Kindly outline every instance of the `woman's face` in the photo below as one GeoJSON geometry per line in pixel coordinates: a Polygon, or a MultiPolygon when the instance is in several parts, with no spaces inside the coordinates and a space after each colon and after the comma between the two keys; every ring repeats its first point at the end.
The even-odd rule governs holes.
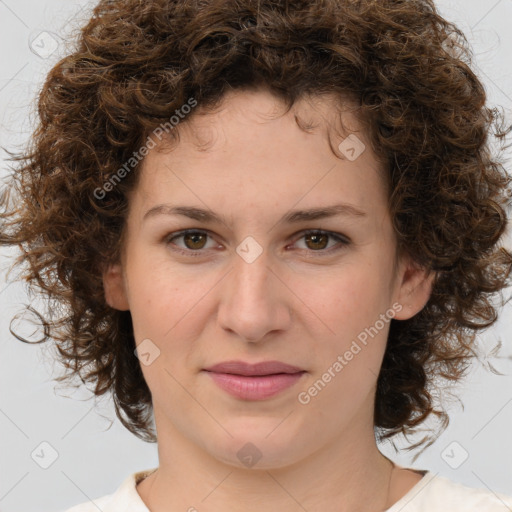
{"type": "Polygon", "coordinates": [[[387,207],[387,194],[381,168],[365,137],[352,114],[343,113],[344,137],[329,132],[338,157],[329,148],[328,123],[335,121],[333,100],[299,101],[287,115],[271,117],[282,105],[266,91],[229,93],[218,113],[192,117],[180,125],[180,143],[172,150],[151,149],[144,162],[139,184],[131,196],[122,265],[111,267],[104,277],[107,300],[113,307],[130,310],[143,373],[152,394],[159,439],[165,436],[185,440],[218,460],[241,467],[271,468],[295,463],[320,450],[373,435],[373,400],[391,319],[411,318],[426,303],[431,287],[423,272],[401,259],[395,268],[396,241],[387,207]],[[226,361],[253,364],[271,361],[294,367],[264,365],[250,369],[229,364],[216,372],[206,370],[226,361]],[[308,134],[298,127],[295,116],[315,126],[308,134]],[[196,232],[184,236],[183,229],[196,232]]]}

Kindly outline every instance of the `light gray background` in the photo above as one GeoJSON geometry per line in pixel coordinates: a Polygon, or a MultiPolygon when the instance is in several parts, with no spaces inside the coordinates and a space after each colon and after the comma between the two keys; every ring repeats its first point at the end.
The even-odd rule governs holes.
{"type": "MultiPolygon", "coordinates": [[[[95,410],[86,390],[56,389],[51,377],[58,374],[58,367],[43,359],[52,346],[27,345],[15,340],[9,332],[9,321],[27,300],[23,284],[15,281],[15,273],[7,279],[6,271],[14,254],[3,250],[0,254],[0,451],[0,512],[56,512],[78,503],[110,493],[132,472],[158,466],[156,446],[143,443],[126,431],[114,417],[111,401],[105,400],[95,410]],[[59,456],[48,469],[41,468],[35,461],[50,463],[53,451],[41,442],[48,442],[59,456]]],[[[412,465],[412,453],[395,454],[387,443],[381,449],[400,464],[432,471],[470,486],[485,488],[512,495],[512,304],[504,309],[498,324],[481,336],[482,353],[489,352],[500,338],[505,344],[500,357],[488,360],[506,376],[496,376],[476,363],[460,392],[465,411],[454,401],[450,406],[451,425],[434,445],[412,465]]],[[[14,149],[26,140],[35,119],[34,99],[48,70],[66,51],[65,39],[90,12],[94,2],[65,0],[0,0],[0,146],[14,149]]],[[[512,17],[512,0],[485,1],[477,0],[441,0],[438,4],[443,14],[464,30],[473,46],[479,75],[486,84],[491,104],[505,107],[510,115],[512,108],[512,35],[510,29],[512,17]]],[[[7,175],[6,154],[1,151],[0,178],[7,175]]],[[[23,333],[30,335],[30,325],[24,322],[23,333]]],[[[512,248],[509,236],[506,242],[512,248]]]]}

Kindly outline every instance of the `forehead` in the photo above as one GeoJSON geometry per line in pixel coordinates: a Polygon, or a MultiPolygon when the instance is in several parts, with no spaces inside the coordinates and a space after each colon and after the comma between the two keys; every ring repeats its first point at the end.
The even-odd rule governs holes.
{"type": "Polygon", "coordinates": [[[265,90],[234,91],[226,95],[214,110],[198,109],[178,126],[179,139],[173,142],[165,141],[149,152],[142,166],[142,176],[139,183],[145,203],[165,202],[166,198],[179,197],[195,203],[236,206],[272,208],[280,204],[292,205],[300,201],[302,207],[315,207],[316,203],[333,204],[340,198],[363,205],[369,199],[375,203],[382,198],[382,169],[373,152],[352,104],[348,102],[343,103],[334,96],[310,96],[297,101],[288,112],[280,99],[265,90]]]}
{"type": "Polygon", "coordinates": [[[319,95],[306,95],[298,99],[288,110],[284,101],[269,89],[250,89],[232,90],[225,94],[218,106],[206,108],[198,107],[192,116],[178,126],[179,134],[185,138],[187,142],[195,142],[201,151],[207,151],[215,142],[211,137],[215,128],[221,128],[232,136],[245,126],[253,130],[258,126],[269,124],[276,130],[293,124],[306,134],[347,136],[351,133],[361,131],[361,125],[355,103],[334,93],[319,95]],[[229,124],[236,124],[236,130],[229,130],[229,124]]]}

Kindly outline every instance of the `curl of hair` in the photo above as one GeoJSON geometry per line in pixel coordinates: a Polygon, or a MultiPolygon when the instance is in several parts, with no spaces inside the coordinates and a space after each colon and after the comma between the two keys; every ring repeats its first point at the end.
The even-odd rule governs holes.
{"type": "Polygon", "coordinates": [[[440,16],[431,0],[150,0],[102,0],[80,32],[75,50],[56,64],[46,78],[38,99],[38,126],[24,152],[10,159],[18,163],[2,202],[0,244],[20,246],[22,252],[18,261],[26,264],[25,279],[60,307],[61,316],[52,320],[52,336],[69,375],[94,384],[96,395],[112,392],[117,414],[126,427],[141,438],[153,442],[151,395],[133,351],[135,347],[130,314],[112,309],[105,302],[101,271],[118,260],[129,193],[136,186],[138,165],[100,200],[94,194],[129,160],[152,132],[193,97],[202,109],[215,108],[228,90],[266,86],[289,106],[306,95],[331,93],[354,100],[374,151],[385,164],[389,186],[389,205],[400,251],[436,274],[431,298],[425,308],[410,320],[391,322],[388,344],[377,386],[374,423],[384,437],[412,431],[432,414],[448,420],[444,412],[435,408],[429,384],[437,377],[455,381],[462,377],[474,353],[476,333],[494,322],[498,313],[490,300],[508,285],[512,264],[512,255],[498,243],[507,223],[506,210],[510,180],[502,163],[492,155],[489,137],[502,119],[497,111],[487,107],[484,88],[471,69],[471,50],[461,31],[440,16]]]}

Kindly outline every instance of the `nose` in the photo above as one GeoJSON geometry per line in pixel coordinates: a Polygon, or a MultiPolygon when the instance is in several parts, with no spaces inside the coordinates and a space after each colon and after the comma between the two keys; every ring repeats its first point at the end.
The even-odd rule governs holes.
{"type": "Polygon", "coordinates": [[[290,291],[277,276],[275,271],[271,268],[268,253],[264,251],[256,260],[249,263],[236,254],[234,260],[234,267],[223,281],[221,292],[221,298],[218,311],[218,322],[222,328],[238,336],[241,340],[249,342],[258,342],[268,338],[269,333],[285,330],[289,328],[291,320],[290,307],[290,291]]]}

